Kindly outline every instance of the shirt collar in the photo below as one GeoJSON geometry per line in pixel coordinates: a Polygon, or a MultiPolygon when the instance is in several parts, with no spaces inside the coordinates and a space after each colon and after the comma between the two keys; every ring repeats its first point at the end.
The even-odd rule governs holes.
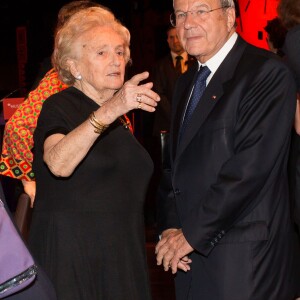
{"type": "MultiPolygon", "coordinates": [[[[181,56],[183,57],[183,61],[187,61],[188,57],[188,56],[187,52],[184,52],[181,54],[180,55],[181,56]]],[[[178,54],[175,53],[171,51],[171,54],[173,61],[177,59],[175,58],[179,55],[178,54]]]]}
{"type": "MultiPolygon", "coordinates": [[[[211,78],[223,61],[227,55],[233,47],[238,37],[238,35],[235,31],[232,35],[219,51],[203,65],[205,65],[210,69],[211,73],[209,77],[209,79],[211,78]]],[[[199,68],[202,65],[198,60],[199,68]]]]}

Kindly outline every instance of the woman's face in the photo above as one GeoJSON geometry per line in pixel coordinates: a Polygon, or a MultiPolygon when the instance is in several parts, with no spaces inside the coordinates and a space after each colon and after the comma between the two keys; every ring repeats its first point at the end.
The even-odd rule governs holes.
{"type": "Polygon", "coordinates": [[[82,78],[80,82],[83,90],[87,89],[90,90],[96,90],[96,92],[102,92],[107,90],[111,90],[114,92],[119,89],[120,89],[124,82],[125,66],[126,65],[125,58],[125,47],[123,38],[110,27],[99,26],[84,33],[75,43],[75,47],[77,55],[76,64],[76,68],[79,74],[81,74],[82,78]]]}

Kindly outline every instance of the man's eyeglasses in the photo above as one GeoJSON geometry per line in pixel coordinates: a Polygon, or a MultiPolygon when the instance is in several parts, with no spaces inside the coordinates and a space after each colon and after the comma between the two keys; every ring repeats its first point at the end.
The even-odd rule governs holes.
{"type": "Polygon", "coordinates": [[[198,19],[202,20],[203,21],[207,19],[209,15],[210,12],[221,9],[229,8],[229,6],[223,6],[225,7],[221,7],[214,9],[209,9],[211,10],[204,8],[198,9],[198,10],[182,12],[184,11],[178,11],[170,15],[170,22],[173,27],[178,27],[185,23],[188,13],[189,13],[198,19]]]}

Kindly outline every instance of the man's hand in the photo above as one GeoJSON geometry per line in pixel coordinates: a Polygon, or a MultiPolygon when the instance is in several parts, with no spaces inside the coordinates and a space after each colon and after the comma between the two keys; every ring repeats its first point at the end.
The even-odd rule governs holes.
{"type": "Polygon", "coordinates": [[[186,272],[190,270],[191,259],[186,256],[194,250],[191,246],[187,241],[184,236],[181,229],[168,229],[163,232],[161,239],[156,246],[155,251],[157,258],[157,265],[163,264],[165,272],[171,268],[174,275],[179,268],[180,269],[186,272]]]}

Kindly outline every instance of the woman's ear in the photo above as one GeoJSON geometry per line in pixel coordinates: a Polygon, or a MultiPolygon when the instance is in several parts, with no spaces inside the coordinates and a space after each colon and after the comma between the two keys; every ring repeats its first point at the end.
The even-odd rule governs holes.
{"type": "Polygon", "coordinates": [[[66,64],[67,64],[68,67],[69,65],[69,69],[71,73],[74,77],[75,78],[79,80],[81,80],[82,76],[81,78],[81,75],[76,66],[76,63],[72,60],[68,59],[70,60],[67,60],[66,64]]]}

